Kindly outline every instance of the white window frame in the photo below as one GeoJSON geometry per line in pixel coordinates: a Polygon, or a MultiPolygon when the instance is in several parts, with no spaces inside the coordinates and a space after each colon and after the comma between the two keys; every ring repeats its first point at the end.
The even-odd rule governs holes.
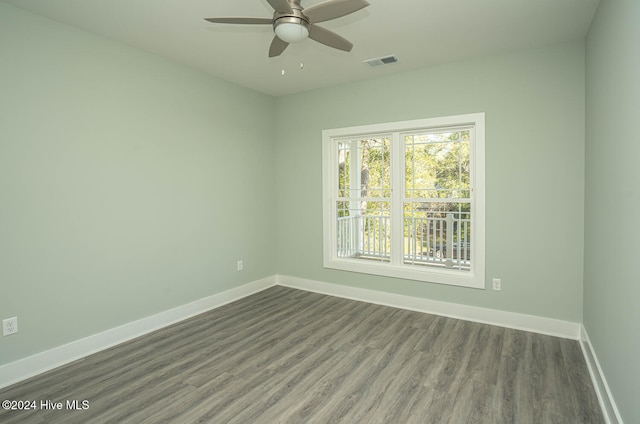
{"type": "MultiPolygon", "coordinates": [[[[474,288],[485,289],[485,113],[473,113],[469,114],[432,118],[323,130],[322,134],[323,210],[323,265],[327,268],[399,278],[474,288]],[[403,214],[404,172],[404,154],[397,154],[405,151],[400,134],[412,131],[433,130],[472,125],[474,134],[470,147],[471,153],[470,175],[471,189],[471,250],[473,257],[470,270],[464,271],[404,264],[402,260],[403,252],[392,252],[391,262],[377,262],[337,256],[337,213],[336,209],[338,186],[337,140],[346,138],[386,134],[392,137],[391,160],[392,201],[391,208],[392,218],[403,214]]],[[[402,236],[392,233],[391,237],[396,239],[396,244],[402,236]]]]}

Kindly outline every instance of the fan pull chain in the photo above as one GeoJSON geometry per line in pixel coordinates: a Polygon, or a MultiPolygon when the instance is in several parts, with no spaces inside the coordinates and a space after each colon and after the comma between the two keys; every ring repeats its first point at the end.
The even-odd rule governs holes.
{"type": "MultiPolygon", "coordinates": [[[[304,70],[304,66],[305,66],[303,61],[300,61],[299,64],[299,68],[300,70],[304,70]]],[[[284,67],[281,70],[281,76],[285,77],[284,76],[286,75],[286,71],[284,67]]]]}

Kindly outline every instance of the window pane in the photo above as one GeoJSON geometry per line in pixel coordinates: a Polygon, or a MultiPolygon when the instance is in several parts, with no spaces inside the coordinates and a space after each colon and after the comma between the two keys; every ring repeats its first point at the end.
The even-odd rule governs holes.
{"type": "Polygon", "coordinates": [[[359,141],[359,150],[361,165],[360,167],[361,171],[361,197],[387,198],[390,197],[391,180],[390,161],[390,142],[389,138],[376,138],[374,139],[367,139],[359,141]]]}
{"type": "Polygon", "coordinates": [[[338,197],[358,197],[389,198],[391,194],[390,143],[390,138],[379,137],[337,142],[338,166],[338,197]]]}
{"type": "Polygon", "coordinates": [[[471,222],[470,203],[432,202],[405,202],[404,207],[404,264],[431,266],[468,271],[471,265],[471,222]]]}
{"type": "Polygon", "coordinates": [[[390,203],[384,202],[338,201],[337,206],[337,256],[388,262],[390,258],[390,234],[391,230],[390,219],[390,203]]]}
{"type": "Polygon", "coordinates": [[[419,134],[404,135],[405,147],[406,190],[405,197],[416,199],[420,198],[429,199],[468,199],[470,195],[470,130],[458,130],[419,134]]]}

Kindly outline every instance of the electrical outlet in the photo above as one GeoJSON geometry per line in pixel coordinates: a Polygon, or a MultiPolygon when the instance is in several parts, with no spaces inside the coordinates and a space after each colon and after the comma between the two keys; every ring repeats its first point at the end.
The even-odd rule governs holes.
{"type": "Polygon", "coordinates": [[[501,279],[495,278],[492,280],[493,284],[493,290],[496,291],[500,291],[501,289],[501,279]]]}
{"type": "Polygon", "coordinates": [[[237,271],[242,271],[243,269],[243,262],[244,261],[240,260],[238,261],[237,262],[237,271]]]}
{"type": "Polygon", "coordinates": [[[3,322],[3,336],[7,336],[18,332],[18,324],[17,317],[11,317],[13,318],[4,319],[3,322]]]}

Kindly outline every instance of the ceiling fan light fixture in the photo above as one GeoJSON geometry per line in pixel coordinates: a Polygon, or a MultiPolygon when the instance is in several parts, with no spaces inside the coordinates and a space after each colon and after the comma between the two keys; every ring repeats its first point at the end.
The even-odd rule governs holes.
{"type": "Polygon", "coordinates": [[[277,37],[288,43],[295,43],[306,39],[309,35],[309,24],[302,19],[291,17],[279,19],[274,23],[274,30],[277,37]]]}

